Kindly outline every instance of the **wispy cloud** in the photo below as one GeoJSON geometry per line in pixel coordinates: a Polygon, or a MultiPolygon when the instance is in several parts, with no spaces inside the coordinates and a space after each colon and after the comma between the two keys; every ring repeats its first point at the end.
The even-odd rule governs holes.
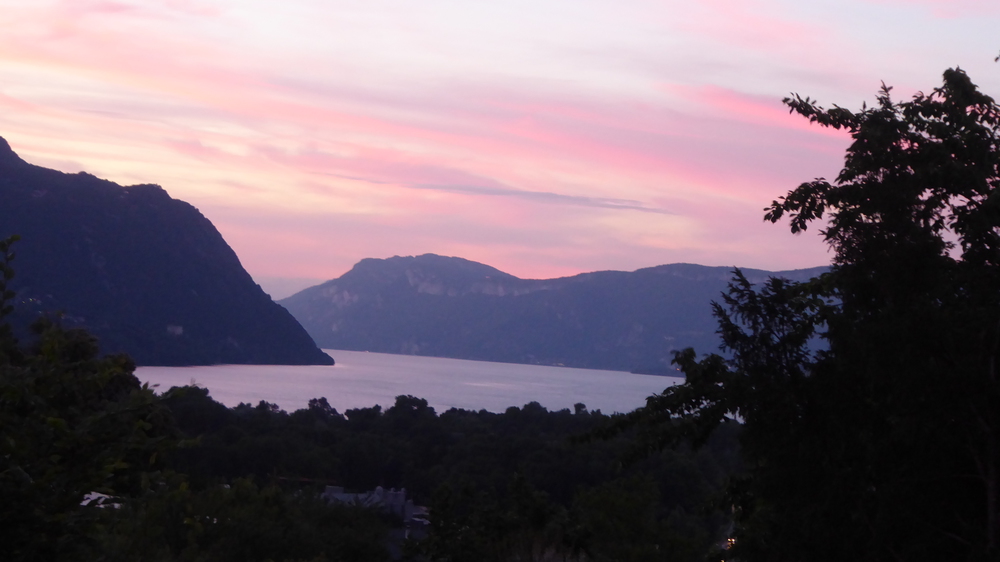
{"type": "Polygon", "coordinates": [[[503,189],[475,186],[468,186],[417,184],[411,184],[406,187],[455,193],[519,198],[542,203],[553,204],[571,205],[609,209],[635,211],[662,214],[673,214],[666,210],[647,206],[639,201],[624,199],[587,197],[549,192],[514,190],[516,189],[503,189]]]}
{"type": "Polygon", "coordinates": [[[926,9],[935,17],[945,19],[972,17],[993,16],[1000,14],[1000,5],[991,0],[866,0],[872,4],[906,8],[926,9]]]}
{"type": "Polygon", "coordinates": [[[634,268],[673,261],[780,268],[808,266],[828,259],[821,242],[761,223],[761,207],[808,178],[836,175],[848,139],[789,114],[779,101],[792,90],[850,107],[871,99],[882,78],[903,91],[934,87],[945,65],[962,64],[991,95],[1000,92],[993,41],[1000,17],[992,2],[928,0],[853,0],[805,3],[788,0],[707,1],[509,0],[500,3],[309,0],[0,0],[0,131],[28,160],[72,171],[87,170],[123,183],[161,183],[174,196],[191,201],[216,223],[253,274],[333,278],[362,257],[436,251],[485,261],[523,276],[547,276],[591,269],[634,268]],[[937,39],[919,45],[914,34],[937,39]]]}

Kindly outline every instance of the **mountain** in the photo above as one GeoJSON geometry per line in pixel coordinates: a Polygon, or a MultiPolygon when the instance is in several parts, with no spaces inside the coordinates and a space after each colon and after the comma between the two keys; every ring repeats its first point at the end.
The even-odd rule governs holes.
{"type": "MultiPolygon", "coordinates": [[[[692,346],[700,353],[717,352],[720,343],[710,305],[727,287],[733,268],[678,264],[657,266],[632,272],[604,271],[548,280],[521,279],[491,267],[463,259],[429,254],[420,256],[362,260],[341,277],[307,289],[280,301],[323,348],[449,357],[493,361],[669,373],[672,351],[692,346]]],[[[742,270],[751,281],[760,282],[773,275],[804,281],[826,270],[821,267],[776,273],[751,269],[742,270]]]]}
{"type": "Polygon", "coordinates": [[[22,335],[29,323],[41,313],[62,313],[64,326],[85,328],[98,337],[103,352],[128,352],[139,365],[252,364],[332,364],[332,359],[317,348],[309,336],[286,310],[273,302],[253,281],[215,227],[190,204],[172,198],[157,185],[122,186],[85,173],[67,174],[26,163],[0,138],[0,237],[18,233],[23,239],[14,246],[17,256],[12,265],[17,273],[10,286],[17,294],[12,322],[22,335]]]}

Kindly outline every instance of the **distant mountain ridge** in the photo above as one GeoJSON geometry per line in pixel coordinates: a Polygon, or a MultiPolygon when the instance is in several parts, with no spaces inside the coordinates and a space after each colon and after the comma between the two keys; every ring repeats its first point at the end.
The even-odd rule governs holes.
{"type": "Polygon", "coordinates": [[[98,337],[103,353],[128,352],[139,365],[252,364],[332,364],[332,359],[317,348],[309,336],[287,311],[273,302],[254,282],[214,226],[190,204],[172,198],[157,185],[121,186],[86,173],[68,174],[28,164],[16,155],[5,140],[0,139],[0,237],[19,234],[23,239],[15,245],[15,277],[11,285],[18,294],[12,321],[22,335],[26,325],[40,314],[62,312],[64,325],[84,327],[98,337]]]}
{"type": "MultiPolygon", "coordinates": [[[[691,346],[701,353],[716,352],[720,343],[709,304],[726,290],[733,268],[681,264],[663,265],[630,272],[602,271],[548,280],[521,279],[484,264],[453,257],[428,255],[361,260],[348,273],[279,301],[297,318],[317,343],[323,348],[450,357],[494,361],[669,373],[672,351],[691,346]]],[[[742,269],[752,282],[761,282],[774,275],[804,281],[825,271],[826,267],[780,272],[742,269]]]]}

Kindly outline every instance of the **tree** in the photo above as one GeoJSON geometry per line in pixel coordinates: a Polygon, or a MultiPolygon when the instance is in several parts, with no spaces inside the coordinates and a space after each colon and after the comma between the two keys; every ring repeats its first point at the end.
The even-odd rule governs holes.
{"type": "MultiPolygon", "coordinates": [[[[66,330],[50,319],[42,318],[33,325],[35,343],[20,346],[3,317],[11,312],[14,295],[5,285],[13,276],[14,238],[0,240],[0,541],[3,561],[70,560],[386,560],[385,525],[376,514],[330,507],[313,493],[287,492],[273,485],[260,487],[247,480],[236,480],[232,486],[215,483],[200,489],[192,487],[186,476],[170,469],[177,462],[175,445],[195,446],[197,440],[181,441],[181,430],[195,432],[220,428],[231,418],[229,410],[209,399],[206,390],[194,387],[174,388],[164,400],[134,376],[135,363],[125,355],[100,356],[96,339],[81,329],[66,330]],[[95,492],[108,500],[102,504],[89,499],[95,492]],[[171,407],[186,421],[179,428],[171,407]]],[[[262,401],[258,407],[245,406],[259,426],[267,428],[273,418],[288,418],[277,406],[262,401]]]]}
{"type": "Polygon", "coordinates": [[[13,311],[13,306],[9,303],[15,298],[15,293],[7,287],[16,274],[10,264],[16,254],[10,247],[20,239],[15,235],[0,241],[0,363],[8,363],[16,359],[20,354],[17,348],[17,342],[10,325],[1,321],[13,311]]]}
{"type": "MultiPolygon", "coordinates": [[[[150,389],[133,375],[134,363],[124,355],[98,357],[97,341],[83,330],[66,330],[44,317],[32,326],[38,341],[30,347],[18,346],[7,323],[0,324],[0,531],[6,560],[41,560],[86,559],[95,556],[99,524],[99,508],[81,505],[86,495],[94,491],[114,497],[136,495],[157,485],[164,455],[175,437],[172,418],[150,389]]],[[[17,238],[0,241],[0,269],[4,277],[0,289],[0,320],[11,311],[12,292],[6,289],[6,282],[13,278],[11,245],[17,238]]]]}
{"type": "Polygon", "coordinates": [[[624,419],[621,426],[638,426],[639,447],[652,448],[689,439],[702,442],[726,418],[742,421],[741,445],[747,472],[728,487],[736,524],[730,560],[986,560],[1000,556],[1000,314],[1000,108],[959,69],[949,69],[940,88],[896,103],[884,83],[875,105],[855,112],[836,106],[828,110],[797,94],[784,100],[791,110],[822,126],[848,131],[852,139],[842,170],[834,182],[821,178],[803,184],[766,208],[765,220],[776,222],[788,216],[793,234],[817,224],[834,257],[830,272],[805,284],[773,279],[757,290],[737,271],[723,305],[714,304],[728,361],[714,354],[699,361],[692,349],[675,357],[687,381],[648,399],[647,406],[624,419]]]}

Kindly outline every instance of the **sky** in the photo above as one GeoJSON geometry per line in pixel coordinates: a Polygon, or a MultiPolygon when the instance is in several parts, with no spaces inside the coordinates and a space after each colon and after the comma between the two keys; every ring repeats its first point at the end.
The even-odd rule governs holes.
{"type": "Polygon", "coordinates": [[[872,101],[883,80],[900,100],[940,85],[943,70],[960,65],[987,94],[1000,97],[1000,3],[995,0],[681,0],[282,0],[0,0],[0,134],[25,161],[67,172],[85,171],[124,185],[154,183],[195,206],[214,223],[248,270],[273,295],[341,275],[362,258],[435,253],[477,260],[523,278],[546,278],[606,269],[627,270],[678,262],[782,270],[827,264],[831,257],[814,228],[800,236],[763,221],[763,207],[806,180],[837,176],[849,138],[790,115],[780,101],[792,92],[855,110],[872,101]]]}

